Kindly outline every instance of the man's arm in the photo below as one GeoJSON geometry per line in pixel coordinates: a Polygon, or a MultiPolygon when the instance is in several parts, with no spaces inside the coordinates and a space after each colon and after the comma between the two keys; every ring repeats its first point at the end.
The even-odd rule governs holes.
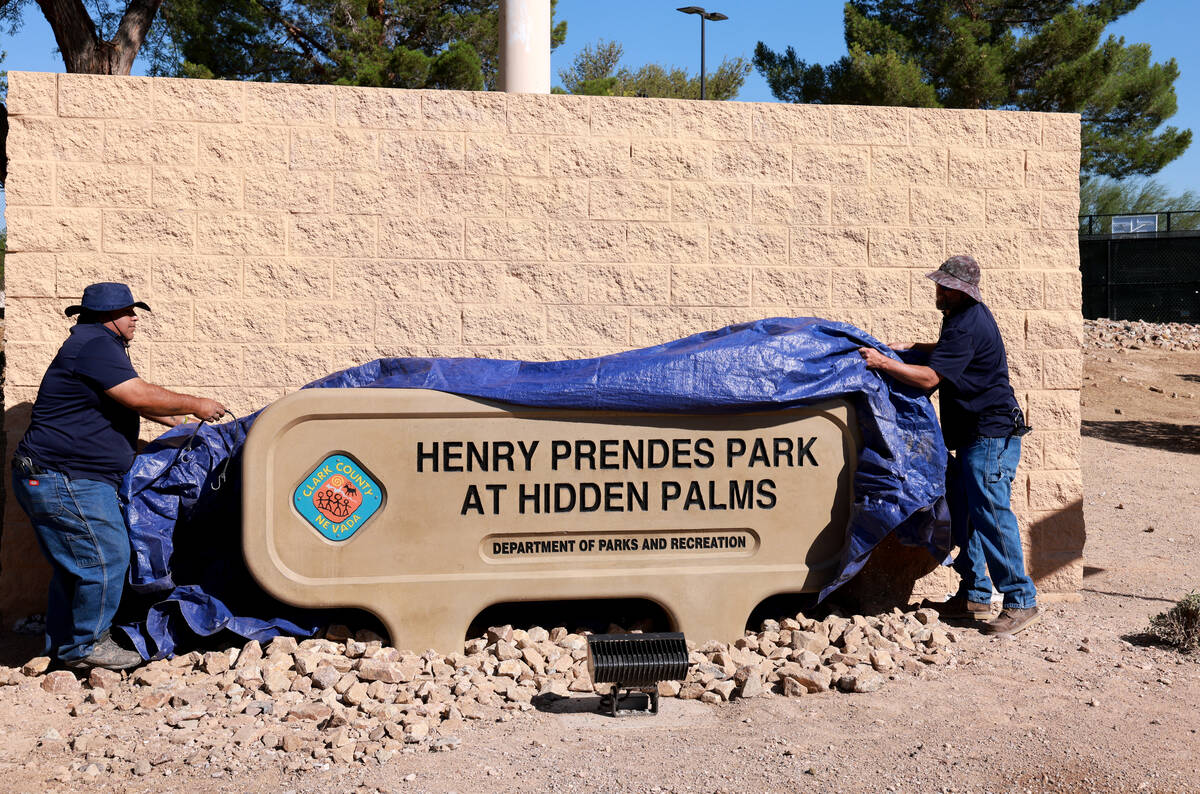
{"type": "Polygon", "coordinates": [[[912,351],[925,354],[931,353],[936,346],[936,343],[919,343],[903,342],[901,343],[889,344],[890,348],[895,351],[912,351]]]}
{"type": "Polygon", "coordinates": [[[891,358],[873,348],[863,347],[858,351],[865,361],[867,367],[887,374],[904,384],[916,387],[927,391],[936,388],[941,382],[942,378],[936,371],[927,366],[904,363],[891,358]]]}
{"type": "Polygon", "coordinates": [[[121,405],[136,411],[141,415],[164,424],[180,415],[191,414],[204,421],[215,421],[226,413],[225,407],[215,400],[174,392],[135,377],[107,389],[105,393],[121,405]]]}

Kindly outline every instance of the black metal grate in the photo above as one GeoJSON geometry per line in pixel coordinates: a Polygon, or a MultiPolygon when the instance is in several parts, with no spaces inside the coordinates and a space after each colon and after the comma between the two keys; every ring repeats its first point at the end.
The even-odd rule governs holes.
{"type": "Polygon", "coordinates": [[[1105,236],[1097,238],[1081,238],[1079,242],[1083,298],[1083,315],[1090,319],[1103,318],[1157,322],[1200,323],[1200,233],[1176,232],[1171,234],[1105,236]]]}
{"type": "Polygon", "coordinates": [[[688,653],[683,633],[669,632],[665,633],[592,635],[588,637],[588,668],[594,683],[619,683],[624,686],[636,687],[651,686],[660,681],[682,680],[686,678],[688,667],[688,653]]]}

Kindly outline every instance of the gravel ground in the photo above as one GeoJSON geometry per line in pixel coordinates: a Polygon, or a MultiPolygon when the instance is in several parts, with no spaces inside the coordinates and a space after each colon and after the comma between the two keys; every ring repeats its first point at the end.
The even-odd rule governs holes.
{"type": "MultiPolygon", "coordinates": [[[[1200,555],[1195,517],[1200,467],[1196,400],[1181,395],[1200,382],[1200,351],[1089,349],[1085,354],[1083,453],[1088,542],[1082,603],[1049,605],[1042,621],[1015,639],[989,639],[968,627],[955,628],[949,661],[892,670],[875,692],[847,693],[819,690],[729,700],[663,699],[661,714],[610,718],[596,714],[597,696],[577,691],[451,724],[456,743],[431,753],[432,741],[399,741],[393,754],[344,762],[317,757],[303,746],[240,758],[236,732],[247,724],[222,726],[224,740],[207,749],[201,736],[207,729],[183,696],[158,708],[88,708],[87,690],[57,694],[42,689],[43,675],[0,688],[0,767],[11,790],[218,791],[637,791],[993,791],[1200,792],[1200,655],[1185,656],[1152,643],[1142,634],[1150,618],[1199,585],[1200,555]]],[[[29,657],[28,637],[0,638],[0,662],[19,664],[29,657]]],[[[269,719],[243,711],[237,718],[274,731],[269,719]]],[[[920,621],[915,614],[895,619],[913,630],[920,621]]]]}

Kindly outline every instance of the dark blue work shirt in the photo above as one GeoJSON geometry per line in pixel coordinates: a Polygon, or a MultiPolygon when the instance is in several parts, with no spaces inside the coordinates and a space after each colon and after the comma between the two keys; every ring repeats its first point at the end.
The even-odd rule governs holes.
{"type": "Polygon", "coordinates": [[[33,407],[31,423],[15,453],[32,458],[39,467],[64,473],[71,478],[107,481],[117,485],[132,463],[139,430],[139,416],[134,410],[124,407],[105,394],[106,390],[138,376],[130,361],[125,344],[117,334],[98,323],[82,323],[74,326],[44,375],[33,407]]]}
{"type": "Polygon", "coordinates": [[[978,437],[1006,437],[1014,430],[1013,409],[1018,406],[1010,383],[1005,347],[997,324],[989,309],[982,303],[971,302],[968,306],[944,317],[940,337],[929,357],[928,364],[942,379],[940,386],[940,408],[942,429],[946,445],[949,449],[958,449],[968,445],[978,437]]]}

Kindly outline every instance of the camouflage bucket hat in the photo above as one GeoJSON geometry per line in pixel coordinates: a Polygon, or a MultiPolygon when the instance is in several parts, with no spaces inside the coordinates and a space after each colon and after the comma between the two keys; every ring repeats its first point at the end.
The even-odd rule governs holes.
{"type": "Polygon", "coordinates": [[[927,278],[947,288],[963,292],[977,301],[982,301],[979,285],[981,276],[979,265],[971,255],[955,255],[946,260],[937,271],[927,274],[927,278]]]}

